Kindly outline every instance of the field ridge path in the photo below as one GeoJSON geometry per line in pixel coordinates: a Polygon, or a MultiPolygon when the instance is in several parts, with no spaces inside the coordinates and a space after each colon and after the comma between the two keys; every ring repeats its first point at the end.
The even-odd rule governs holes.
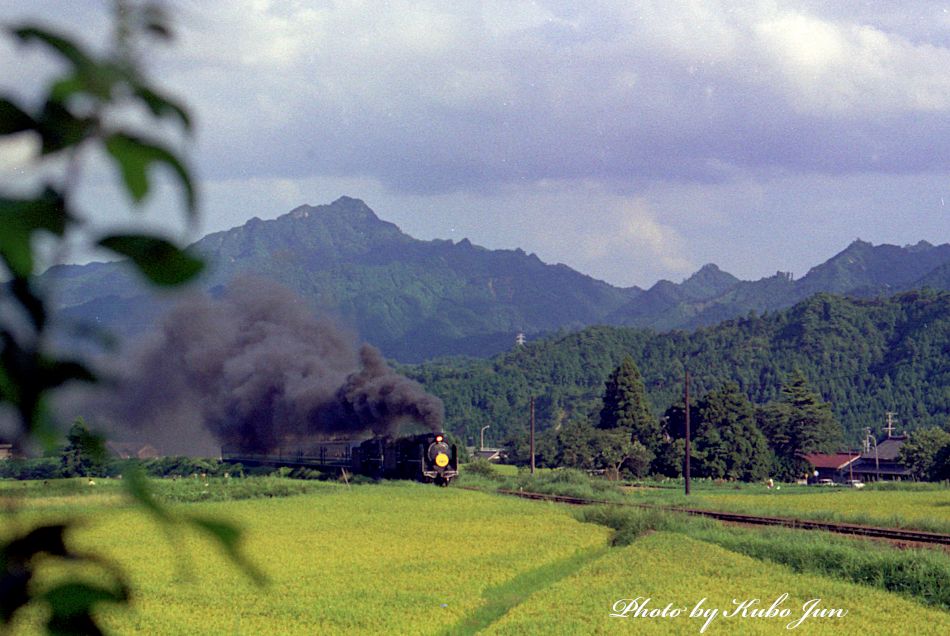
{"type": "Polygon", "coordinates": [[[585,565],[610,552],[611,546],[606,545],[579,551],[568,557],[522,573],[506,582],[486,590],[483,594],[484,603],[444,632],[444,636],[470,636],[478,633],[503,617],[509,611],[526,600],[537,592],[575,573],[585,565]]]}

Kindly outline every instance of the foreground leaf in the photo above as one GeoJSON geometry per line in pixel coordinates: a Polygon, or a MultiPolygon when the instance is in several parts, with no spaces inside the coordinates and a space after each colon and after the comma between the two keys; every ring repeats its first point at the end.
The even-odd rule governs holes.
{"type": "Polygon", "coordinates": [[[166,240],[144,235],[113,235],[101,239],[98,244],[119,254],[130,258],[142,274],[155,284],[166,286],[174,286],[190,280],[203,269],[203,261],[193,257],[166,240]]]}
{"type": "Polygon", "coordinates": [[[13,34],[23,42],[37,41],[47,46],[56,52],[78,69],[86,69],[95,65],[94,59],[72,40],[65,36],[36,26],[28,25],[11,30],[13,34]]]}
{"type": "Polygon", "coordinates": [[[194,515],[188,519],[194,526],[208,534],[216,540],[230,560],[238,566],[258,585],[263,585],[267,583],[267,577],[247,559],[240,549],[241,533],[239,529],[228,523],[211,518],[194,515]]]}
{"type": "Polygon", "coordinates": [[[194,213],[196,205],[195,192],[189,175],[184,166],[176,156],[166,149],[129,134],[120,132],[109,135],[105,141],[106,148],[120,169],[126,188],[136,203],[141,202],[148,193],[150,186],[147,170],[155,163],[164,163],[176,173],[185,192],[187,209],[190,215],[194,213]]]}
{"type": "Polygon", "coordinates": [[[0,135],[7,135],[35,128],[36,122],[27,113],[5,98],[0,98],[0,135]]]}
{"type": "Polygon", "coordinates": [[[36,230],[45,230],[58,236],[64,233],[69,218],[63,199],[53,189],[48,189],[37,197],[30,199],[16,199],[0,198],[0,256],[15,276],[25,277],[31,275],[33,268],[33,258],[31,238],[36,230]]]}

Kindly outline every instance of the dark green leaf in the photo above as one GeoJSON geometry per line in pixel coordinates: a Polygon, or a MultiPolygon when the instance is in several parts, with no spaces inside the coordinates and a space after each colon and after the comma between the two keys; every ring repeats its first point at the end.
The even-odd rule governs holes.
{"type": "Polygon", "coordinates": [[[228,557],[237,565],[258,585],[265,585],[268,579],[256,566],[247,559],[240,549],[241,532],[234,525],[215,519],[196,515],[192,515],[188,520],[196,527],[214,538],[228,557]]]}
{"type": "Polygon", "coordinates": [[[13,29],[13,33],[23,42],[34,40],[38,41],[53,49],[78,69],[94,66],[94,59],[89,55],[77,44],[67,37],[35,26],[25,26],[13,29]]]}
{"type": "Polygon", "coordinates": [[[0,135],[8,135],[36,128],[36,123],[31,116],[14,104],[5,98],[0,98],[0,135]]]}
{"type": "Polygon", "coordinates": [[[142,9],[142,15],[143,27],[145,31],[161,39],[170,40],[172,35],[167,14],[163,6],[155,3],[145,5],[142,9]]]}
{"type": "Polygon", "coordinates": [[[135,94],[141,99],[154,115],[161,117],[165,116],[177,118],[182,124],[186,131],[191,129],[191,121],[189,116],[182,106],[165,96],[156,92],[145,85],[136,87],[135,94]]]}
{"type": "Polygon", "coordinates": [[[123,133],[114,133],[105,140],[106,147],[120,168],[126,187],[135,202],[140,202],[149,191],[148,168],[155,162],[167,164],[177,174],[185,191],[188,213],[193,214],[195,210],[195,195],[189,174],[183,165],[175,155],[166,149],[129,134],[123,133]]]}
{"type": "Polygon", "coordinates": [[[164,239],[141,235],[113,235],[99,240],[99,245],[131,259],[142,274],[155,284],[166,286],[172,286],[185,282],[198,274],[203,269],[203,263],[164,239]]]}
{"type": "Polygon", "coordinates": [[[153,496],[148,487],[148,483],[144,473],[141,468],[134,466],[123,472],[123,483],[126,490],[133,499],[141,505],[161,522],[165,524],[173,523],[174,519],[169,511],[164,508],[153,496]]]}
{"type": "Polygon", "coordinates": [[[79,118],[75,116],[64,106],[58,102],[50,100],[45,105],[37,126],[42,138],[42,154],[50,154],[77,145],[89,137],[95,128],[95,120],[88,118],[79,118]]]}
{"type": "Polygon", "coordinates": [[[57,360],[53,361],[44,361],[40,369],[42,377],[34,379],[45,388],[52,388],[60,386],[70,381],[96,382],[96,376],[84,365],[78,362],[65,360],[57,360]]]}
{"type": "Polygon", "coordinates": [[[8,284],[13,297],[20,303],[21,307],[25,310],[31,321],[37,330],[41,330],[45,325],[47,316],[47,311],[42,299],[33,291],[31,284],[32,277],[27,276],[16,275],[8,284]]]}
{"type": "Polygon", "coordinates": [[[47,189],[40,195],[32,199],[14,199],[0,198],[0,256],[15,276],[25,277],[32,274],[33,260],[31,237],[40,229],[61,236],[65,230],[69,217],[62,197],[52,189],[47,189]]]}
{"type": "Polygon", "coordinates": [[[131,82],[129,73],[126,68],[112,63],[100,63],[77,69],[71,73],[54,81],[49,90],[49,99],[65,106],[69,98],[76,94],[86,94],[107,103],[112,98],[114,89],[118,84],[131,82]]]}
{"type": "Polygon", "coordinates": [[[66,526],[61,524],[38,527],[21,536],[12,538],[0,545],[0,617],[3,623],[8,623],[19,608],[30,602],[29,586],[33,573],[31,562],[34,557],[41,554],[47,554],[55,556],[65,556],[67,552],[63,538],[66,526]]]}
{"type": "Polygon", "coordinates": [[[39,554],[48,554],[54,556],[66,556],[68,552],[64,540],[63,536],[67,526],[63,524],[52,524],[34,528],[26,534],[9,542],[5,547],[3,553],[8,563],[11,559],[28,560],[39,554]]]}
{"type": "Polygon", "coordinates": [[[49,604],[50,614],[47,624],[49,634],[73,635],[82,634],[103,634],[92,615],[96,605],[104,602],[111,603],[126,603],[129,597],[127,588],[120,583],[113,589],[78,581],[68,581],[53,587],[40,597],[49,604]]]}
{"type": "Polygon", "coordinates": [[[94,618],[87,614],[82,614],[70,616],[59,616],[52,613],[47,622],[47,635],[52,636],[102,636],[104,633],[95,622],[94,618]]]}
{"type": "Polygon", "coordinates": [[[95,604],[102,602],[110,602],[121,603],[128,599],[127,591],[121,585],[116,588],[112,589],[76,581],[69,581],[54,587],[46,592],[42,597],[50,603],[53,614],[66,617],[89,612],[95,604]]]}
{"type": "Polygon", "coordinates": [[[49,90],[49,94],[51,101],[63,104],[73,95],[84,91],[86,85],[81,75],[79,73],[68,75],[53,82],[49,90]]]}

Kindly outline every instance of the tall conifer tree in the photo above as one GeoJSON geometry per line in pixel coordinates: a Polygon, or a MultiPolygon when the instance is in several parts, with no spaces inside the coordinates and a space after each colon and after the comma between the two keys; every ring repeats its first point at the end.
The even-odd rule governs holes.
{"type": "Polygon", "coordinates": [[[654,449],[659,442],[661,434],[659,422],[653,414],[639,370],[631,357],[627,354],[619,366],[611,373],[606,382],[602,408],[600,414],[599,429],[626,429],[631,434],[631,439],[636,440],[649,449],[654,449]]]}

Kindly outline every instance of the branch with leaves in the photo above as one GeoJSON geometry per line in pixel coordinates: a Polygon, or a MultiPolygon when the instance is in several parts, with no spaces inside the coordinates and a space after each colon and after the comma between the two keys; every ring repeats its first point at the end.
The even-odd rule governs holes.
{"type": "MultiPolygon", "coordinates": [[[[19,419],[15,442],[18,448],[37,441],[51,447],[60,435],[47,403],[53,391],[69,382],[96,383],[95,373],[81,362],[49,352],[50,308],[49,292],[36,285],[41,266],[35,247],[37,237],[44,235],[63,245],[88,225],[73,199],[85,155],[97,150],[109,158],[118,172],[120,185],[138,208],[152,191],[154,167],[163,166],[175,177],[183,193],[185,218],[191,223],[197,216],[197,198],[191,175],[183,160],[162,141],[124,123],[116,115],[134,108],[147,114],[149,125],[172,121],[186,137],[191,131],[191,119],[184,107],[149,83],[136,51],[139,42],[149,38],[169,40],[172,34],[162,8],[153,2],[114,1],[115,28],[111,50],[97,55],[79,44],[72,36],[31,24],[8,28],[8,34],[23,46],[40,46],[65,63],[65,72],[51,81],[38,105],[32,107],[0,94],[0,137],[31,135],[38,139],[40,151],[31,169],[41,181],[31,195],[0,193],[0,275],[7,279],[0,287],[0,302],[6,310],[0,313],[0,403],[12,407],[19,419]],[[56,159],[60,172],[45,170],[56,159]]],[[[97,603],[126,603],[131,593],[120,572],[96,555],[74,553],[67,545],[68,524],[38,526],[15,534],[0,545],[0,623],[9,625],[18,611],[31,603],[44,603],[50,608],[47,629],[52,633],[101,633],[92,613],[97,603]],[[70,581],[38,593],[31,587],[40,564],[56,560],[94,564],[104,572],[101,582],[70,581]]],[[[202,269],[203,263],[166,239],[154,235],[121,233],[101,235],[91,243],[127,259],[152,285],[174,287],[194,278],[202,269]]],[[[174,514],[153,498],[142,474],[129,473],[125,480],[129,494],[170,532],[183,525],[194,527],[217,540],[231,559],[259,583],[264,578],[239,552],[240,532],[226,523],[198,516],[174,514]]]]}

